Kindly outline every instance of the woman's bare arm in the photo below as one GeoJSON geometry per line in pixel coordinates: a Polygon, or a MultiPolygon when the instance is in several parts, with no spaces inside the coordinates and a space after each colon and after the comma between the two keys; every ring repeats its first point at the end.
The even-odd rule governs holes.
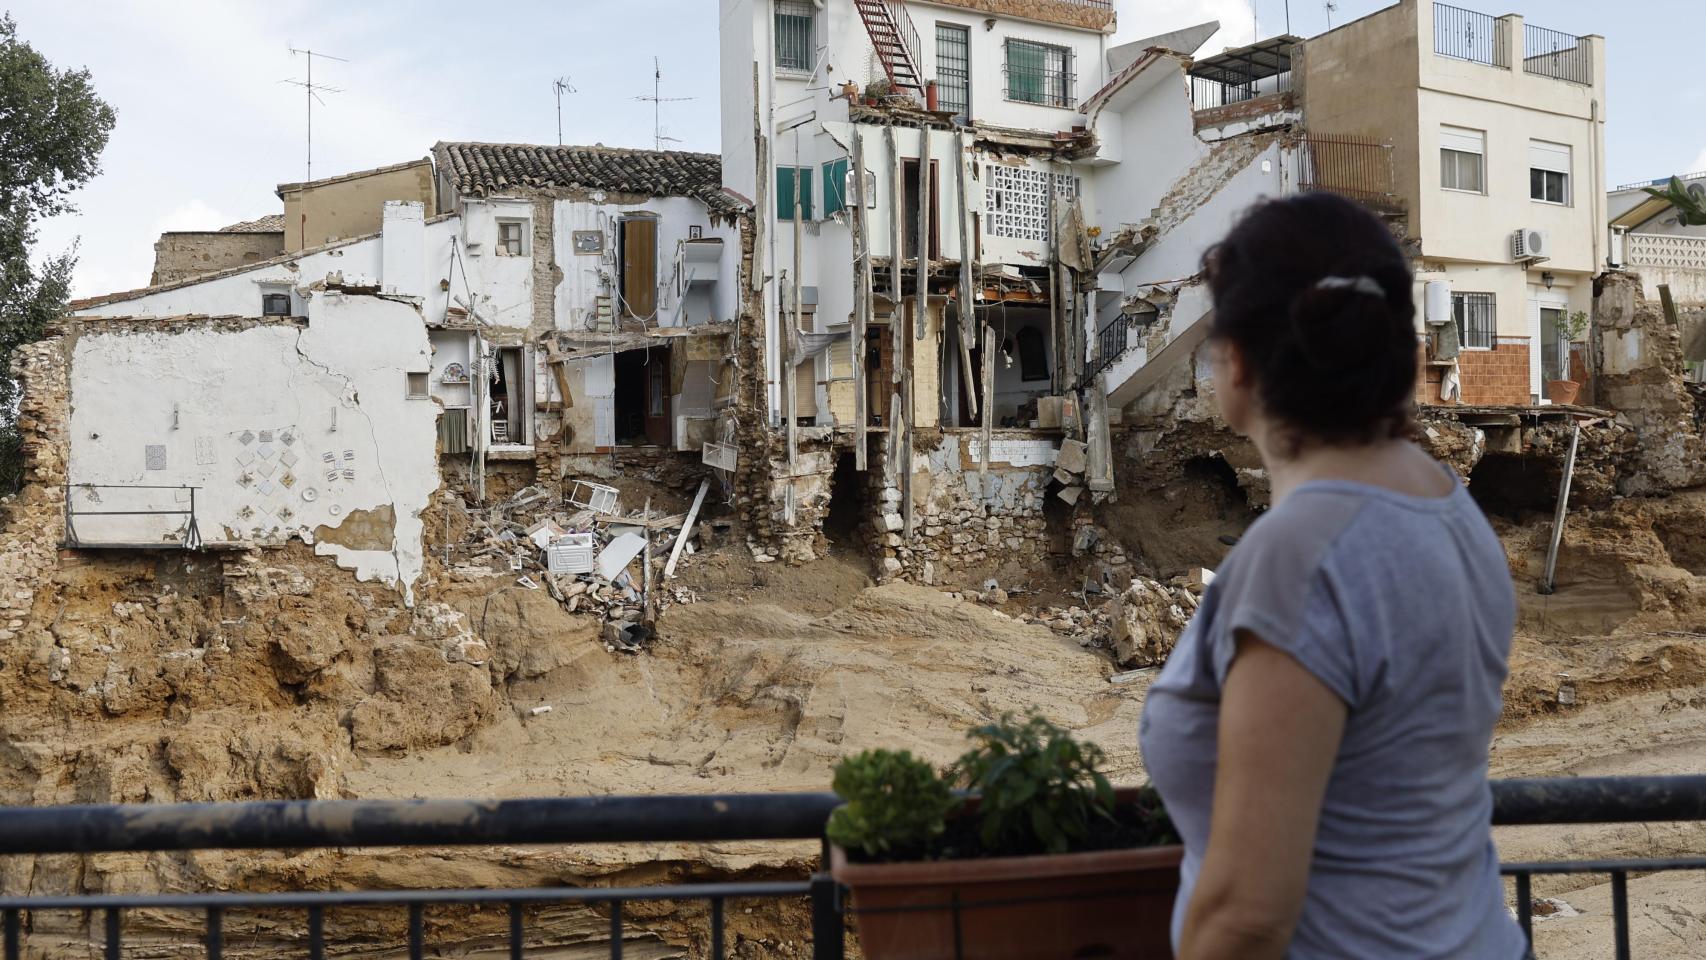
{"type": "Polygon", "coordinates": [[[1322,802],[1349,712],[1345,703],[1295,659],[1245,630],[1237,635],[1238,651],[1223,688],[1214,799],[1209,843],[1181,936],[1180,960],[1278,960],[1284,956],[1304,900],[1322,802]]]}

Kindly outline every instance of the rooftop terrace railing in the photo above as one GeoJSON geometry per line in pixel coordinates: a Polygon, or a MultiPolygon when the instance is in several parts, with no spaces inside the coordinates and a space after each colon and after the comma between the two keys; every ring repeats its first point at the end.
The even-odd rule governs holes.
{"type": "Polygon", "coordinates": [[[1507,48],[1508,25],[1505,21],[1486,14],[1436,2],[1434,6],[1435,52],[1440,55],[1500,67],[1509,67],[1507,48]]]}
{"type": "MultiPolygon", "coordinates": [[[[597,844],[645,842],[818,841],[836,799],[831,793],[575,798],[498,801],[298,801],[209,804],[0,808],[0,854],[80,854],[214,850],[304,850],[326,848],[597,844]]],[[[324,960],[328,953],[327,911],[353,908],[393,912],[402,920],[400,944],[372,944],[379,923],[363,925],[364,944],[377,954],[398,947],[417,960],[431,952],[429,910],[450,911],[465,928],[489,908],[512,960],[528,952],[528,915],[544,907],[574,905],[601,912],[609,933],[609,956],[620,958],[631,931],[625,905],[669,901],[703,904],[704,933],[695,946],[714,959],[729,955],[727,916],[731,903],[790,900],[810,910],[810,955],[818,960],[842,960],[849,907],[827,870],[828,858],[807,879],[627,887],[563,886],[516,889],[432,889],[345,891],[0,895],[4,960],[43,953],[29,942],[42,915],[65,911],[86,919],[89,937],[99,942],[108,960],[125,957],[125,917],[136,912],[200,915],[200,942],[209,960],[221,960],[227,942],[226,919],[235,912],[247,918],[263,910],[274,935],[304,944],[307,960],[324,960]]],[[[1706,776],[1502,781],[1493,784],[1495,825],[1630,823],[1706,820],[1706,776]]],[[[1706,869],[1706,856],[1654,860],[1617,859],[1503,864],[1502,871],[1514,881],[1518,921],[1533,938],[1532,878],[1544,874],[1606,873],[1613,887],[1614,957],[1631,957],[1628,881],[1631,873],[1706,869]]],[[[62,925],[42,934],[55,950],[70,946],[62,925]]],[[[171,936],[152,930],[147,949],[164,956],[171,936]]],[[[942,907],[961,911],[978,905],[961,903],[942,907]]]]}
{"type": "Polygon", "coordinates": [[[1591,51],[1585,39],[1575,35],[1525,24],[1524,51],[1524,69],[1527,73],[1585,85],[1593,85],[1594,73],[1591,51]]]}

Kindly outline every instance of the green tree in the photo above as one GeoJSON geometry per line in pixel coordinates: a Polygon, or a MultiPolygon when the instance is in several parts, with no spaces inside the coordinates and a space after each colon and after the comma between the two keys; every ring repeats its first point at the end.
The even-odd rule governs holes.
{"type": "Polygon", "coordinates": [[[99,173],[99,160],[115,121],[114,110],[95,93],[88,70],[57,70],[45,57],[17,37],[16,25],[9,14],[0,17],[0,493],[16,490],[21,483],[19,443],[15,422],[19,388],[10,375],[12,356],[19,347],[39,339],[47,325],[60,316],[68,296],[69,279],[77,258],[76,248],[32,259],[40,221],[73,210],[70,195],[99,173]]]}
{"type": "Polygon", "coordinates": [[[1663,189],[1648,187],[1643,189],[1650,196],[1670,203],[1678,212],[1680,222],[1687,226],[1706,226],[1706,194],[1699,194],[1691,192],[1681,179],[1673,176],[1663,189]]]}

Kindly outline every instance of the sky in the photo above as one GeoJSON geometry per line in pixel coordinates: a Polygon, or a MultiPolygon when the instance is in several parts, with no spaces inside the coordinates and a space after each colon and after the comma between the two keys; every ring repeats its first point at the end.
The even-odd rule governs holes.
{"type": "MultiPolygon", "coordinates": [[[[669,148],[719,150],[717,0],[508,0],[488,6],[438,0],[75,0],[12,0],[19,35],[60,67],[85,67],[118,116],[100,176],[76,197],[78,212],[43,225],[42,250],[80,246],[74,296],[143,287],[150,277],[154,242],[163,230],[212,229],[280,210],[273,187],[305,178],[305,96],[286,80],[304,78],[305,59],[291,47],[345,57],[344,62],[315,59],[314,81],[339,88],[314,105],[314,174],[326,176],[423,157],[438,140],[555,143],[557,132],[552,80],[566,76],[574,89],[561,104],[564,142],[640,147],[653,145],[653,107],[634,98],[652,94],[654,56],[662,66],[662,96],[692,98],[661,105],[669,148]]],[[[1605,35],[1609,45],[1608,186],[1706,169],[1706,124],[1683,118],[1706,116],[1706,75],[1693,68],[1706,27],[1706,5],[1696,0],[1624,0],[1616,5],[1584,0],[1457,0],[1489,14],[1522,13],[1534,24],[1572,33],[1605,35]]],[[[1211,0],[1117,0],[1120,43],[1213,19],[1223,24],[1203,54],[1286,30],[1286,0],[1211,0]]],[[[1290,30],[1306,37],[1328,28],[1323,0],[1290,0],[1290,30]]],[[[1390,0],[1337,0],[1331,22],[1338,25],[1389,5],[1390,0]]]]}

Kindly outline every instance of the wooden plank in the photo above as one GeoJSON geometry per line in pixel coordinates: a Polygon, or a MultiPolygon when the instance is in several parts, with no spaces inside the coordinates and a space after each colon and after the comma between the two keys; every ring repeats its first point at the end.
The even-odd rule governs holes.
{"type": "Polygon", "coordinates": [[[854,382],[855,426],[855,470],[862,472],[868,470],[867,450],[869,413],[868,378],[865,368],[867,348],[866,343],[872,312],[873,287],[866,185],[866,169],[864,161],[863,135],[856,125],[853,132],[854,204],[854,240],[857,272],[852,337],[852,366],[854,382]]]}
{"type": "Polygon", "coordinates": [[[663,579],[668,580],[674,576],[674,571],[685,546],[691,535],[699,512],[708,490],[709,483],[708,479],[702,481],[694,499],[663,571],[663,579]]]}
{"type": "Polygon", "coordinates": [[[979,497],[988,498],[987,476],[993,438],[993,395],[995,342],[993,328],[986,323],[982,326],[983,392],[983,401],[981,415],[981,448],[979,456],[979,497]]]}
{"type": "Polygon", "coordinates": [[[918,222],[918,244],[915,283],[918,307],[914,317],[914,339],[925,340],[927,330],[927,302],[931,261],[930,250],[931,227],[933,209],[932,182],[930,159],[930,130],[928,124],[921,122],[919,126],[920,144],[918,166],[919,173],[917,194],[919,203],[918,222]]]}
{"type": "Polygon", "coordinates": [[[1573,428],[1571,441],[1565,459],[1545,567],[1545,575],[1538,591],[1544,595],[1550,595],[1556,591],[1555,578],[1556,564],[1565,522],[1579,443],[1581,428],[1579,423],[1573,428]]]}
{"type": "Polygon", "coordinates": [[[980,406],[980,394],[971,361],[970,344],[974,336],[973,307],[974,296],[971,263],[972,258],[969,219],[968,179],[966,175],[966,141],[964,133],[956,133],[954,140],[955,150],[955,165],[960,272],[958,287],[960,362],[965,385],[963,392],[969,404],[968,416],[977,417],[980,406]]]}
{"type": "MultiPolygon", "coordinates": [[[[889,298],[893,306],[894,328],[899,331],[903,312],[901,308],[903,297],[902,269],[904,254],[904,168],[895,127],[889,126],[886,130],[892,180],[890,225],[891,229],[890,280],[889,298]]],[[[895,383],[900,383],[899,365],[901,337],[897,332],[894,337],[895,353],[893,378],[895,383]]]]}

